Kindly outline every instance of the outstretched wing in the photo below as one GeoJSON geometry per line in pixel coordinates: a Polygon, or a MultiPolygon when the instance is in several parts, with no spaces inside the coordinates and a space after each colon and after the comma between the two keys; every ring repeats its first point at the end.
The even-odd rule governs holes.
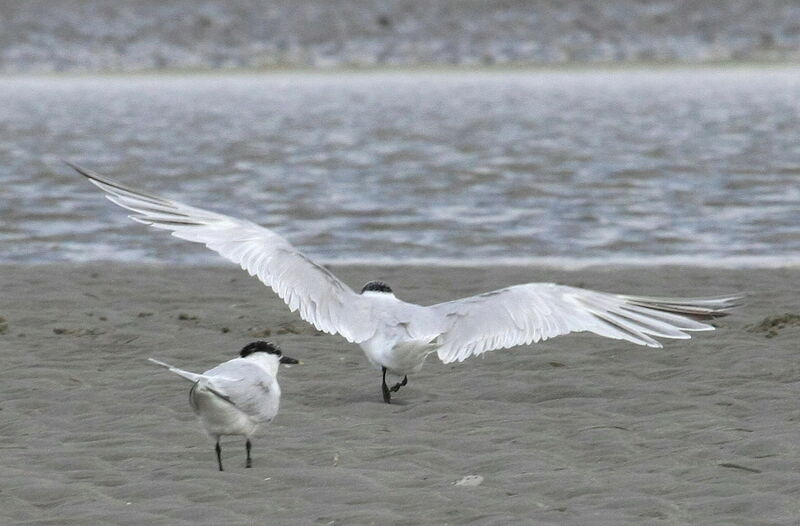
{"type": "Polygon", "coordinates": [[[300,316],[323,332],[340,334],[350,342],[360,342],[370,338],[375,333],[375,324],[371,321],[369,300],[356,293],[325,268],[315,263],[275,232],[251,222],[194,207],[127,187],[70,163],[66,163],[105,192],[111,201],[133,212],[132,219],[159,229],[170,230],[175,237],[203,244],[244,269],[270,287],[286,302],[292,312],[299,310],[300,316]]]}
{"type": "Polygon", "coordinates": [[[489,351],[535,342],[572,332],[588,331],[606,337],[626,340],[636,344],[657,347],[662,345],[652,337],[685,339],[691,337],[685,332],[713,330],[713,326],[699,321],[725,315],[739,297],[697,299],[651,298],[610,294],[549,283],[532,283],[507,288],[429,307],[437,315],[443,318],[446,329],[436,338],[438,357],[447,364],[489,351]]]}

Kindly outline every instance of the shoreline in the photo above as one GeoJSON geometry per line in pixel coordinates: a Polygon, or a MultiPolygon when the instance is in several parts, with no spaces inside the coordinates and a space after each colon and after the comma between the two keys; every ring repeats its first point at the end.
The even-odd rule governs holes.
{"type": "Polygon", "coordinates": [[[425,64],[417,65],[349,65],[324,67],[304,66],[287,66],[260,68],[171,68],[93,71],[11,72],[6,71],[0,72],[0,79],[54,78],[61,79],[146,77],[184,77],[260,76],[300,75],[317,76],[388,74],[470,74],[537,73],[623,72],[700,71],[716,70],[723,71],[749,70],[762,71],[776,71],[797,70],[800,66],[800,60],[745,60],[694,61],[678,61],[589,62],[575,62],[560,64],[533,63],[482,65],[425,64]]]}

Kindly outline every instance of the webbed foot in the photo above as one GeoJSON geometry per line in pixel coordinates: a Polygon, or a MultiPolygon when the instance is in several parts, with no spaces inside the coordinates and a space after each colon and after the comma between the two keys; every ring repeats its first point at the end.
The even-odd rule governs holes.
{"type": "Polygon", "coordinates": [[[399,391],[400,388],[406,385],[407,385],[408,381],[407,376],[404,376],[403,380],[402,381],[395,384],[390,390],[391,392],[395,392],[399,391]]]}

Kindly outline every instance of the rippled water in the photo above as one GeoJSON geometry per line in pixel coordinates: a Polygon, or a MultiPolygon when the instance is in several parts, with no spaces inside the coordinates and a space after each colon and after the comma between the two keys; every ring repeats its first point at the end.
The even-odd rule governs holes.
{"type": "Polygon", "coordinates": [[[0,79],[0,260],[21,262],[106,260],[211,263],[221,261],[214,253],[128,221],[123,211],[100,197],[100,193],[59,161],[71,159],[126,183],[200,206],[245,217],[274,228],[311,255],[327,261],[465,263],[522,262],[573,265],[595,262],[681,263],[758,266],[800,263],[800,72],[790,69],[733,69],[677,71],[579,71],[573,72],[302,74],[216,76],[0,79]]]}

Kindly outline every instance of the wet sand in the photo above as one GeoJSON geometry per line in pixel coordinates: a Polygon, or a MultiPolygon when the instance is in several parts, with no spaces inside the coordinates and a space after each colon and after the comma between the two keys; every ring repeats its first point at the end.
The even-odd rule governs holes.
{"type": "Polygon", "coordinates": [[[0,391],[0,523],[41,524],[478,524],[797,524],[800,519],[800,269],[724,270],[679,267],[565,271],[536,268],[334,268],[354,288],[371,278],[387,280],[402,299],[428,304],[524,281],[554,281],[611,291],[655,295],[709,295],[748,292],[747,306],[716,322],[720,331],[698,334],[690,341],[667,341],[659,351],[587,335],[571,335],[526,348],[494,352],[462,364],[442,365],[433,357],[388,406],[381,402],[379,372],[371,369],[359,349],[338,337],[317,333],[256,280],[232,267],[177,269],[156,266],[62,265],[0,266],[0,353],[3,363],[0,391]],[[254,440],[254,469],[245,469],[243,440],[231,437],[222,443],[226,472],[217,472],[211,444],[188,409],[188,383],[145,361],[150,355],[199,372],[233,356],[245,343],[266,337],[306,364],[282,369],[279,379],[283,390],[282,412],[254,440]],[[483,477],[480,485],[454,483],[473,475],[483,477]]]}

